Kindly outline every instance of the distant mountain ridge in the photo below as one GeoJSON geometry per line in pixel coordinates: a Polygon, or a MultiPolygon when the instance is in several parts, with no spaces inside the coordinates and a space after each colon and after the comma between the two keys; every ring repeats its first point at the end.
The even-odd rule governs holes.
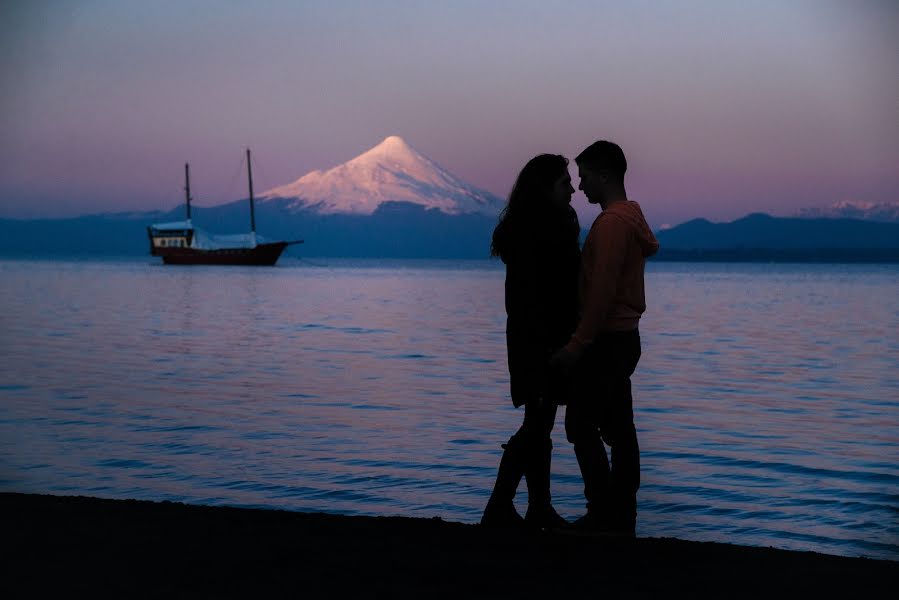
{"type": "Polygon", "coordinates": [[[656,234],[661,245],[659,260],[729,260],[895,262],[899,261],[899,223],[865,221],[856,219],[800,218],[780,218],[761,213],[755,213],[728,223],[713,223],[705,219],[695,219],[656,234]]]}
{"type": "Polygon", "coordinates": [[[682,249],[765,248],[876,248],[899,247],[899,224],[847,219],[819,219],[774,217],[763,213],[754,213],[728,223],[713,223],[705,219],[695,219],[656,234],[663,247],[682,249]]]}

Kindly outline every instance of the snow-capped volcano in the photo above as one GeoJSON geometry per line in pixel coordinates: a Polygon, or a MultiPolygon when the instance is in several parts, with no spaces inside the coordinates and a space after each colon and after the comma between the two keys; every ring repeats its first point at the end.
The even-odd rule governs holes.
{"type": "Polygon", "coordinates": [[[311,208],[322,214],[337,213],[367,215],[372,214],[382,203],[392,201],[407,202],[438,209],[447,214],[478,212],[492,215],[498,213],[504,203],[498,197],[464,182],[436,163],[414,149],[398,136],[389,136],[375,147],[345,163],[325,171],[312,171],[292,183],[271,189],[260,195],[264,199],[296,199],[289,205],[296,209],[311,208]]]}

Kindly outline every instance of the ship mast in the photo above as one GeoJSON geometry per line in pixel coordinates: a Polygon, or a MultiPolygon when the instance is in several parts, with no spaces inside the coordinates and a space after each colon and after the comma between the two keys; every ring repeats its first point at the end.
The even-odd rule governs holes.
{"type": "Polygon", "coordinates": [[[189,168],[189,164],[185,162],[185,177],[186,207],[186,211],[187,221],[190,226],[191,223],[191,196],[190,191],[189,168]]]}
{"type": "Polygon", "coordinates": [[[246,151],[247,158],[248,174],[250,208],[251,230],[251,239],[254,247],[256,244],[256,233],[255,220],[254,203],[253,186],[250,149],[248,147],[246,151]]]}

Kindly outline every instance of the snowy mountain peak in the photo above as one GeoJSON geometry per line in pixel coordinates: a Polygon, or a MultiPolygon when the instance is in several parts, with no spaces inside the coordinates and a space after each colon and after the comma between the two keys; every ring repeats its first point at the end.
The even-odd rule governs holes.
{"type": "Polygon", "coordinates": [[[803,208],[798,210],[794,215],[803,218],[847,218],[887,222],[899,222],[899,203],[893,203],[883,202],[879,203],[851,200],[844,200],[835,203],[828,207],[803,208]]]}
{"type": "Polygon", "coordinates": [[[415,152],[404,139],[399,136],[392,135],[387,137],[379,144],[370,150],[369,152],[391,153],[398,154],[409,154],[415,152]]]}
{"type": "Polygon", "coordinates": [[[379,167],[385,168],[392,167],[399,169],[412,169],[420,174],[436,169],[442,170],[438,165],[412,148],[405,140],[398,136],[388,136],[379,144],[345,164],[352,164],[358,168],[368,168],[375,169],[379,167]]]}
{"type": "Polygon", "coordinates": [[[476,212],[495,214],[501,209],[502,201],[494,195],[464,182],[433,161],[416,150],[398,136],[389,136],[376,146],[347,162],[325,171],[314,170],[293,182],[261,193],[262,199],[286,198],[295,200],[289,205],[297,210],[312,209],[321,214],[372,214],[382,203],[393,201],[406,202],[437,209],[449,214],[476,212]]]}

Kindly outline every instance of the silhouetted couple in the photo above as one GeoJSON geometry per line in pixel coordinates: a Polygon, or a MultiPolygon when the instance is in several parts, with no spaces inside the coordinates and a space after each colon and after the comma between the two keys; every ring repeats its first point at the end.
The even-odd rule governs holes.
{"type": "Polygon", "coordinates": [[[496,481],[481,524],[496,527],[568,528],[633,536],[636,522],[636,495],[640,480],[639,449],[634,421],[630,378],[640,357],[639,319],[644,310],[644,260],[656,252],[659,247],[637,203],[627,199],[624,182],[627,163],[619,145],[599,140],[576,157],[580,187],[591,204],[599,204],[603,210],[593,223],[581,252],[579,245],[579,222],[570,204],[573,190],[565,156],[544,154],[531,159],[519,174],[493,235],[491,251],[506,264],[505,301],[507,316],[507,345],[513,405],[524,406],[524,421],[505,445],[496,481]],[[566,405],[565,429],[581,470],[587,504],[587,514],[569,525],[552,507],[550,490],[551,434],[558,405],[566,405]],[[512,503],[522,477],[527,481],[528,511],[522,519],[512,503]],[[611,466],[604,447],[611,447],[611,466]]]}

